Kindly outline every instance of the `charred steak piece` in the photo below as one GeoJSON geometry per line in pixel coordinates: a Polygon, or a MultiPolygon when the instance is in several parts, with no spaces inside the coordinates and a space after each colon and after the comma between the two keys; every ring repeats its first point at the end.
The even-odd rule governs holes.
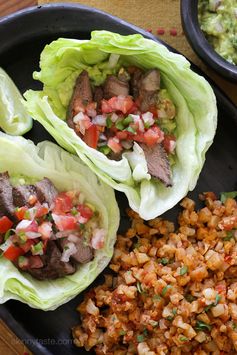
{"type": "Polygon", "coordinates": [[[47,245],[47,249],[46,253],[42,258],[44,265],[42,268],[28,269],[27,272],[31,274],[34,277],[40,280],[50,279],[54,279],[65,276],[65,275],[69,275],[73,274],[76,270],[75,266],[73,265],[69,262],[65,262],[61,261],[61,257],[62,255],[55,242],[56,241],[49,241],[47,245]]]}
{"type": "Polygon", "coordinates": [[[171,170],[167,154],[161,144],[157,144],[154,146],[150,147],[144,144],[140,145],[144,152],[148,167],[148,171],[150,175],[161,180],[168,188],[168,186],[172,186],[171,174],[171,170]]]}
{"type": "Polygon", "coordinates": [[[158,97],[158,92],[160,88],[160,74],[158,70],[156,69],[152,69],[147,72],[141,76],[139,83],[139,91],[140,107],[143,112],[148,111],[150,107],[156,105],[158,97]]]}
{"type": "Polygon", "coordinates": [[[126,81],[118,79],[117,77],[113,75],[108,75],[104,84],[104,97],[105,99],[109,99],[115,96],[120,96],[118,95],[124,96],[128,96],[129,94],[129,83],[126,81]]]}
{"type": "Polygon", "coordinates": [[[135,100],[139,95],[139,91],[140,81],[143,74],[143,71],[139,68],[135,68],[135,69],[131,77],[130,86],[131,91],[132,95],[134,98],[135,100]]]}
{"type": "Polygon", "coordinates": [[[93,96],[90,81],[89,76],[87,71],[83,70],[78,77],[76,81],[71,99],[68,110],[67,117],[67,122],[69,126],[69,127],[74,128],[73,118],[80,110],[80,106],[85,106],[92,101],[93,96]]]}
{"type": "Polygon", "coordinates": [[[48,178],[44,178],[44,179],[40,181],[35,184],[36,194],[37,192],[37,197],[40,203],[46,202],[47,204],[48,202],[49,207],[52,205],[55,199],[58,194],[58,192],[54,185],[53,184],[48,178]]]}
{"type": "Polygon", "coordinates": [[[5,173],[0,173],[0,217],[1,217],[5,215],[7,216],[14,221],[16,220],[15,211],[15,207],[13,202],[12,189],[13,189],[9,179],[9,175],[8,172],[3,172],[5,173]]]}
{"type": "Polygon", "coordinates": [[[35,195],[36,197],[36,190],[34,186],[32,185],[19,185],[21,186],[13,187],[12,194],[13,192],[13,201],[15,206],[19,207],[28,205],[29,207],[29,200],[30,196],[35,195]]]}
{"type": "Polygon", "coordinates": [[[93,259],[93,252],[91,247],[89,246],[84,245],[83,240],[81,237],[77,237],[75,238],[76,242],[70,240],[70,235],[68,240],[68,238],[64,238],[59,240],[61,248],[63,249],[69,242],[73,242],[76,247],[78,251],[75,254],[71,255],[71,258],[78,263],[86,263],[93,259]]]}
{"type": "Polygon", "coordinates": [[[94,93],[93,98],[94,102],[98,103],[97,104],[97,108],[100,108],[101,104],[101,100],[103,99],[104,92],[103,94],[103,88],[100,86],[95,86],[94,89],[94,93]]]}

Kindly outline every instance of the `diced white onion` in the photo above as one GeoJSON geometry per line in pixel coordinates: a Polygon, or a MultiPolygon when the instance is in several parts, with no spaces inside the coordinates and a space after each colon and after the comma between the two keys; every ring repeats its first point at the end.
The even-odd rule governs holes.
{"type": "Polygon", "coordinates": [[[67,249],[64,249],[62,254],[61,261],[66,262],[68,262],[70,258],[70,256],[76,253],[77,251],[77,249],[74,243],[70,242],[68,243],[63,247],[67,249]]]}
{"type": "Polygon", "coordinates": [[[35,239],[41,237],[41,234],[40,233],[28,231],[29,232],[25,232],[25,236],[26,235],[28,239],[35,239]]]}
{"type": "Polygon", "coordinates": [[[16,232],[19,230],[23,230],[30,226],[32,222],[31,220],[23,220],[19,222],[16,227],[16,232]]]}
{"type": "Polygon", "coordinates": [[[73,117],[73,122],[76,124],[80,123],[79,122],[84,120],[84,113],[80,112],[73,117]]]}
{"type": "Polygon", "coordinates": [[[95,229],[93,232],[92,238],[91,241],[91,246],[95,249],[100,249],[104,246],[104,242],[106,234],[106,231],[103,229],[95,229]]]}
{"type": "Polygon", "coordinates": [[[142,116],[143,121],[150,126],[152,126],[154,124],[155,120],[153,118],[153,114],[150,112],[145,112],[147,113],[143,113],[142,116]]]}
{"type": "Polygon", "coordinates": [[[110,116],[110,118],[113,123],[116,122],[119,116],[115,113],[111,113],[113,114],[110,116]]]}
{"type": "Polygon", "coordinates": [[[106,126],[106,121],[107,117],[104,115],[98,115],[92,119],[92,122],[97,125],[102,126],[106,126]]]}
{"type": "Polygon", "coordinates": [[[11,239],[12,238],[8,238],[1,246],[0,244],[0,248],[4,253],[13,243],[11,239]]]}

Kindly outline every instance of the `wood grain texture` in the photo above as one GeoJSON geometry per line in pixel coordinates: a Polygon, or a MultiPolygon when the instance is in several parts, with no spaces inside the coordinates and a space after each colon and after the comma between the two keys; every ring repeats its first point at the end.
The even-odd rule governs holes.
{"type": "Polygon", "coordinates": [[[24,8],[32,6],[37,5],[37,0],[0,0],[0,17],[4,16],[19,10],[24,8]]]}

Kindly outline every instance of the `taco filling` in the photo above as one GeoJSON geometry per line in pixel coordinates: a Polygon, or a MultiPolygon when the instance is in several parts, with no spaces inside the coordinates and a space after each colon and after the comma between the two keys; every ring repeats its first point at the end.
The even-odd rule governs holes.
{"type": "Polygon", "coordinates": [[[105,81],[102,85],[93,87],[87,71],[83,70],[77,78],[67,113],[67,122],[87,145],[107,155],[109,159],[118,160],[122,159],[122,153],[132,150],[135,141],[142,148],[147,164],[148,172],[151,176],[160,180],[167,186],[172,186],[172,182],[170,162],[169,156],[175,153],[176,138],[174,132],[176,127],[175,120],[175,107],[165,90],[160,88],[160,73],[158,69],[153,69],[146,71],[134,66],[120,68],[117,75],[108,75],[105,81]]]}
{"type": "Polygon", "coordinates": [[[54,279],[75,273],[80,264],[86,264],[94,258],[94,249],[101,249],[104,245],[105,230],[100,227],[98,215],[93,206],[88,204],[80,191],[69,191],[59,192],[54,185],[47,177],[31,185],[22,185],[12,186],[8,172],[2,172],[0,176],[0,248],[3,257],[13,262],[16,267],[20,270],[28,273],[37,279],[41,280],[48,279],[54,279]]]}

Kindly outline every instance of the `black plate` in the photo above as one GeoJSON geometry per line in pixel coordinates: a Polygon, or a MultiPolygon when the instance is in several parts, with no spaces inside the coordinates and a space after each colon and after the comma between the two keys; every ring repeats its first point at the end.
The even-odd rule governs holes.
{"type": "MultiPolygon", "coordinates": [[[[0,37],[1,41],[0,52],[0,64],[14,80],[23,93],[29,87],[36,89],[40,88],[39,84],[32,79],[32,72],[38,69],[39,55],[45,44],[61,36],[71,37],[83,39],[90,37],[91,30],[98,29],[105,29],[122,34],[128,34],[139,33],[150,39],[157,41],[154,36],[136,27],[117,18],[97,10],[82,6],[65,4],[57,4],[27,9],[0,20],[0,37]]],[[[60,355],[89,354],[83,350],[76,348],[72,342],[70,328],[78,323],[79,319],[75,308],[84,296],[81,294],[73,300],[52,312],[45,312],[32,309],[27,306],[16,301],[10,301],[0,307],[0,316],[35,354],[54,354],[60,355]]],[[[189,195],[197,201],[199,192],[211,190],[218,193],[222,191],[230,191],[237,188],[237,141],[236,137],[237,119],[237,109],[217,87],[213,85],[217,98],[219,113],[219,121],[218,128],[214,143],[208,152],[206,162],[196,189],[189,195]]],[[[35,123],[33,129],[27,136],[36,142],[51,138],[41,125],[35,123]]],[[[127,222],[124,213],[124,209],[127,204],[126,198],[120,194],[116,194],[121,210],[121,229],[125,229],[127,222]]],[[[165,214],[165,217],[176,219],[178,206],[165,214]]],[[[192,68],[200,73],[197,67],[192,68]]]]}

